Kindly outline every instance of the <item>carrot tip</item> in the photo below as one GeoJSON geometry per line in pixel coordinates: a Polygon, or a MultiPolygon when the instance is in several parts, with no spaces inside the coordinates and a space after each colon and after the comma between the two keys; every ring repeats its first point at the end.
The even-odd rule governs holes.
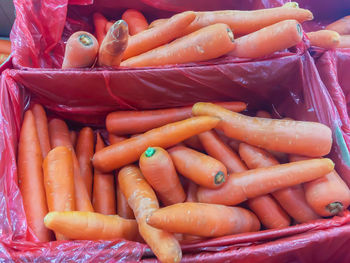
{"type": "Polygon", "coordinates": [[[156,150],[154,148],[150,147],[149,146],[145,152],[145,156],[147,157],[151,157],[155,154],[156,150]]]}
{"type": "Polygon", "coordinates": [[[326,206],[326,210],[330,212],[333,215],[335,215],[342,211],[343,211],[344,207],[342,203],[340,202],[335,202],[331,203],[326,206]]]}
{"type": "Polygon", "coordinates": [[[91,46],[93,44],[93,40],[92,39],[89,35],[85,34],[81,34],[79,37],[79,41],[85,46],[91,46]]]}
{"type": "Polygon", "coordinates": [[[225,174],[221,171],[220,171],[215,175],[214,182],[214,183],[218,185],[219,184],[221,184],[225,182],[225,174]]]}

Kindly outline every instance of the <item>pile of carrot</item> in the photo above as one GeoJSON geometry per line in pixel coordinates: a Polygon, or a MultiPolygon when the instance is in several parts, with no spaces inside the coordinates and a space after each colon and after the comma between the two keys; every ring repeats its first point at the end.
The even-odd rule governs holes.
{"type": "Polygon", "coordinates": [[[147,243],[161,262],[180,262],[182,255],[180,243],[200,241],[209,238],[248,232],[259,231],[262,226],[266,229],[284,228],[296,223],[303,223],[340,214],[350,205],[350,190],[334,169],[334,163],[324,156],[329,153],[332,145],[332,134],[330,129],[323,124],[289,119],[273,119],[268,112],[260,111],[254,117],[239,113],[247,109],[244,102],[230,102],[208,103],[199,102],[191,106],[160,110],[111,112],[106,118],[107,138],[87,126],[78,131],[71,131],[63,120],[55,118],[48,120],[44,108],[38,103],[25,112],[20,135],[18,154],[18,178],[28,225],[38,241],[67,240],[74,239],[97,240],[124,239],[147,243]]]}

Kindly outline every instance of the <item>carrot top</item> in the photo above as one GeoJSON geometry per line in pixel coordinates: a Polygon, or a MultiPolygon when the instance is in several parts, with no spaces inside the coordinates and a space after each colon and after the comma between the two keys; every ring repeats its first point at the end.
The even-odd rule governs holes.
{"type": "Polygon", "coordinates": [[[148,157],[152,157],[156,152],[156,150],[152,147],[148,147],[146,151],[145,152],[145,156],[148,157]]]}

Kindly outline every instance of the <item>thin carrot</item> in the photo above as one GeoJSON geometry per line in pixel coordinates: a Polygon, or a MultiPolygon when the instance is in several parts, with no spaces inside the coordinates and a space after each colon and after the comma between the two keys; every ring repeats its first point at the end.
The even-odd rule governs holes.
{"type": "Polygon", "coordinates": [[[272,53],[286,49],[296,45],[302,41],[303,32],[300,24],[295,20],[285,20],[269,26],[263,28],[257,31],[241,37],[235,40],[236,46],[229,54],[229,55],[237,57],[248,58],[256,58],[263,57],[272,53]]]}
{"type": "Polygon", "coordinates": [[[117,174],[116,177],[116,186],[117,204],[117,214],[122,217],[128,219],[133,219],[135,218],[133,210],[130,207],[124,195],[120,189],[119,185],[117,182],[117,174]]]}
{"type": "Polygon", "coordinates": [[[320,31],[309,32],[307,33],[307,37],[309,38],[311,46],[315,46],[327,49],[331,49],[335,48],[339,45],[340,41],[340,36],[337,32],[330,30],[318,30],[320,31]]]}
{"type": "Polygon", "coordinates": [[[259,118],[247,116],[227,110],[217,105],[201,102],[194,105],[192,110],[194,115],[207,115],[219,117],[222,121],[218,124],[217,128],[223,131],[226,136],[237,139],[252,145],[271,150],[288,153],[302,154],[313,157],[317,157],[325,155],[329,153],[332,145],[332,134],[330,128],[320,123],[288,120],[259,118]]]}
{"type": "Polygon", "coordinates": [[[227,173],[232,173],[246,171],[247,168],[238,155],[228,146],[224,143],[214,131],[210,130],[205,132],[198,135],[199,139],[204,147],[207,154],[216,159],[224,164],[227,169],[227,173]]]}
{"type": "Polygon", "coordinates": [[[93,158],[93,166],[103,172],[111,171],[138,160],[140,156],[148,147],[157,145],[159,147],[168,148],[192,136],[213,128],[219,123],[219,118],[204,116],[203,117],[191,118],[181,121],[168,124],[158,128],[153,129],[136,137],[130,138],[116,144],[111,145],[96,153],[93,158]]]}
{"type": "Polygon", "coordinates": [[[95,37],[91,34],[87,32],[83,31],[79,31],[72,34],[69,38],[66,45],[64,57],[62,67],[63,69],[72,68],[80,68],[89,67],[93,65],[96,59],[99,49],[99,45],[95,37]]]}
{"type": "MultiPolygon", "coordinates": [[[[94,170],[93,197],[93,206],[95,211],[102,214],[111,215],[116,214],[116,199],[114,182],[114,178],[113,174],[105,174],[101,173],[96,169],[94,170]]],[[[95,150],[96,152],[104,148],[104,143],[99,133],[97,133],[96,145],[95,150]]]]}
{"type": "Polygon", "coordinates": [[[259,110],[258,112],[257,110],[256,117],[263,118],[272,118],[271,114],[269,112],[261,110],[259,110]]]}
{"type": "Polygon", "coordinates": [[[123,13],[122,18],[128,24],[129,30],[131,36],[141,32],[147,29],[148,29],[148,23],[146,19],[143,14],[139,11],[134,9],[128,9],[123,13]]]}
{"type": "Polygon", "coordinates": [[[71,211],[67,212],[51,212],[47,214],[44,220],[46,226],[56,232],[61,233],[71,239],[88,240],[106,240],[119,239],[136,240],[138,233],[138,229],[137,222],[134,220],[126,219],[122,218],[117,215],[104,215],[99,213],[78,211],[71,211]]]}
{"type": "Polygon", "coordinates": [[[110,145],[115,144],[127,139],[127,137],[115,135],[111,133],[109,133],[108,136],[108,140],[110,145]]]}
{"type": "Polygon", "coordinates": [[[69,133],[70,133],[70,137],[73,148],[77,147],[76,146],[77,138],[77,132],[73,130],[70,130],[69,133]]]}
{"type": "Polygon", "coordinates": [[[105,36],[105,31],[106,25],[108,21],[101,13],[95,12],[93,15],[93,21],[95,29],[95,35],[97,39],[99,44],[101,44],[105,36]]]}
{"type": "Polygon", "coordinates": [[[146,181],[141,172],[135,165],[128,165],[121,169],[118,175],[118,179],[120,187],[135,215],[139,227],[139,231],[141,235],[157,257],[162,262],[180,262],[182,257],[181,249],[179,243],[173,235],[165,231],[155,228],[154,228],[147,224],[146,219],[150,214],[159,208],[157,197],[151,187],[146,181]]]}
{"type": "Polygon", "coordinates": [[[238,207],[230,207],[221,205],[185,202],[187,203],[180,203],[156,210],[148,217],[147,222],[149,225],[171,232],[188,234],[209,237],[216,237],[240,233],[256,231],[260,230],[260,223],[256,216],[248,210],[238,207]]]}
{"type": "Polygon", "coordinates": [[[0,39],[0,53],[5,54],[11,54],[11,41],[9,40],[4,39],[0,39]]]}
{"type": "Polygon", "coordinates": [[[35,120],[36,127],[38,135],[40,146],[43,159],[44,158],[45,158],[47,154],[51,149],[51,147],[49,137],[48,126],[47,117],[44,108],[39,104],[35,104],[32,108],[32,110],[35,120]]]}
{"type": "Polygon", "coordinates": [[[350,34],[348,35],[341,35],[340,37],[340,41],[338,46],[336,47],[339,48],[350,48],[350,34]]]}
{"type": "Polygon", "coordinates": [[[149,28],[155,27],[160,25],[166,22],[168,19],[157,19],[153,21],[149,24],[149,28]]]}
{"type": "MultiPolygon", "coordinates": [[[[272,193],[273,196],[290,216],[294,218],[297,221],[301,223],[307,222],[319,218],[319,217],[311,208],[306,201],[304,192],[300,184],[294,186],[278,190],[272,193]]],[[[264,150],[244,143],[240,144],[239,152],[241,157],[246,163],[249,168],[252,169],[267,167],[277,165],[279,164],[277,160],[271,154],[264,150]]]]}
{"type": "Polygon", "coordinates": [[[190,180],[188,185],[187,192],[187,196],[185,201],[188,202],[198,202],[197,195],[197,193],[198,185],[191,181],[190,180]]]}
{"type": "Polygon", "coordinates": [[[146,151],[142,154],[139,161],[139,165],[142,173],[148,182],[152,187],[155,191],[161,202],[165,205],[171,205],[177,203],[183,202],[186,197],[185,193],[175,169],[173,162],[167,151],[160,147],[148,147],[146,151]]]}
{"type": "Polygon", "coordinates": [[[18,181],[21,194],[23,201],[23,205],[28,225],[40,242],[47,242],[51,240],[51,235],[49,230],[43,225],[43,220],[48,210],[46,199],[43,179],[42,162],[43,159],[40,147],[39,139],[37,133],[34,116],[31,110],[29,110],[25,113],[21,129],[18,148],[18,181]]]}
{"type": "MultiPolygon", "coordinates": [[[[50,212],[55,211],[75,211],[75,197],[74,176],[73,161],[71,151],[67,147],[63,146],[59,146],[50,151],[44,160],[43,165],[44,176],[44,180],[48,209],[50,212]]],[[[59,232],[55,232],[57,240],[64,240],[68,238],[64,236],[59,232]]]]}
{"type": "MultiPolygon", "coordinates": [[[[204,61],[220,57],[235,49],[234,37],[232,31],[226,24],[214,24],[201,29],[183,37],[179,38],[168,44],[156,48],[149,51],[125,60],[121,64],[121,66],[128,67],[140,67],[159,66],[173,64],[178,64],[204,61]]],[[[154,29],[160,28],[161,26],[153,28],[154,29]]]]}
{"type": "Polygon", "coordinates": [[[198,151],[203,152],[206,150],[204,148],[198,137],[198,135],[194,135],[196,136],[193,136],[183,141],[184,144],[189,147],[198,151]]]}
{"type": "Polygon", "coordinates": [[[103,66],[118,67],[120,63],[128,44],[129,35],[128,34],[128,26],[126,22],[122,20],[118,20],[118,21],[114,23],[107,33],[100,45],[98,57],[98,65],[103,66]]]}
{"type": "MultiPolygon", "coordinates": [[[[185,107],[173,108],[156,110],[136,111],[119,111],[113,112],[107,115],[106,120],[106,127],[109,132],[118,135],[126,135],[131,134],[142,133],[154,128],[157,128],[169,123],[179,121],[192,117],[192,106],[185,107]]],[[[229,110],[233,111],[238,112],[242,111],[246,109],[246,103],[233,101],[235,102],[220,102],[215,104],[219,105],[229,110]]]]}
{"type": "Polygon", "coordinates": [[[346,16],[330,24],[325,27],[326,30],[332,30],[337,32],[341,35],[346,35],[350,34],[350,15],[348,16],[346,16]]]}
{"type": "Polygon", "coordinates": [[[228,205],[236,205],[248,199],[273,192],[277,190],[313,180],[322,176],[323,176],[333,170],[334,166],[333,162],[329,159],[326,158],[322,159],[316,159],[277,165],[269,167],[254,169],[239,173],[231,174],[229,175],[226,183],[220,189],[209,189],[200,187],[198,190],[197,195],[199,202],[223,204],[228,205]]]}
{"type": "Polygon", "coordinates": [[[123,60],[136,56],[160,46],[166,44],[175,39],[179,37],[184,29],[194,20],[196,16],[194,12],[188,11],[176,15],[169,19],[167,22],[156,27],[145,30],[129,38],[128,46],[123,56],[123,60]]]}
{"type": "Polygon", "coordinates": [[[73,160],[74,174],[75,199],[76,204],[75,204],[77,211],[89,211],[93,212],[93,208],[83,179],[80,174],[80,169],[78,160],[71,142],[70,135],[68,128],[66,124],[63,120],[57,119],[52,119],[49,123],[49,131],[50,141],[52,148],[59,146],[64,146],[71,150],[73,160]]]}

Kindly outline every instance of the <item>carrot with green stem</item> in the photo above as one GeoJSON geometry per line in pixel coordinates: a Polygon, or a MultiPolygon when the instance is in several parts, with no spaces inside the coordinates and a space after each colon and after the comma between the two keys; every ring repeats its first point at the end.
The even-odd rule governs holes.
{"type": "Polygon", "coordinates": [[[132,36],[141,32],[147,29],[148,29],[148,23],[146,19],[143,14],[139,11],[134,9],[128,9],[123,13],[122,18],[128,24],[130,35],[132,36]]]}
{"type": "MultiPolygon", "coordinates": [[[[226,54],[235,49],[235,45],[233,33],[229,27],[225,24],[213,24],[190,34],[177,39],[170,43],[133,57],[127,59],[122,62],[120,66],[129,67],[141,67],[160,66],[172,64],[179,64],[193,62],[198,62],[218,58],[226,54]]],[[[160,25],[159,27],[155,27],[154,30],[162,26],[160,25]]]]}
{"type": "Polygon", "coordinates": [[[318,30],[320,31],[309,32],[306,34],[310,41],[311,46],[322,47],[320,48],[328,49],[332,49],[337,48],[340,42],[340,36],[337,32],[330,30],[318,30]]]}
{"type": "Polygon", "coordinates": [[[204,116],[202,117],[196,117],[177,122],[171,123],[158,128],[153,129],[145,133],[140,135],[109,146],[94,154],[93,161],[94,167],[103,172],[107,172],[121,167],[127,164],[137,161],[143,152],[150,146],[156,146],[166,148],[170,147],[192,136],[213,128],[217,125],[220,119],[214,117],[204,116]]]}
{"type": "Polygon", "coordinates": [[[122,217],[128,219],[133,219],[135,218],[133,210],[130,207],[124,195],[120,189],[118,182],[117,184],[118,178],[116,173],[116,188],[117,206],[117,214],[122,217]]]}
{"type": "Polygon", "coordinates": [[[35,104],[32,108],[32,112],[34,116],[37,131],[41,150],[42,156],[44,158],[45,158],[47,154],[51,149],[50,140],[49,141],[48,123],[46,114],[44,108],[39,104],[35,104]]]}
{"type": "Polygon", "coordinates": [[[118,175],[118,180],[120,187],[135,215],[139,227],[139,231],[141,235],[157,257],[162,262],[180,262],[182,257],[181,247],[175,237],[170,233],[153,227],[147,224],[147,217],[153,212],[159,209],[159,206],[157,198],[152,188],[147,182],[137,167],[133,165],[128,165],[121,169],[118,175]]]}
{"type": "Polygon", "coordinates": [[[97,39],[99,44],[101,44],[106,34],[105,32],[106,25],[108,21],[101,13],[95,12],[93,15],[93,21],[95,29],[95,35],[97,39]]]}
{"type": "Polygon", "coordinates": [[[350,15],[348,16],[346,16],[330,24],[325,27],[326,30],[332,30],[337,32],[341,35],[349,35],[350,33],[350,15]]]}
{"type": "Polygon", "coordinates": [[[320,123],[288,120],[259,118],[247,116],[227,110],[217,105],[209,103],[203,103],[202,102],[194,104],[192,111],[195,116],[205,115],[214,116],[222,119],[216,128],[222,130],[226,136],[248,143],[248,144],[271,150],[288,153],[302,154],[312,157],[317,157],[325,155],[329,153],[332,145],[332,133],[329,127],[320,123]]]}

